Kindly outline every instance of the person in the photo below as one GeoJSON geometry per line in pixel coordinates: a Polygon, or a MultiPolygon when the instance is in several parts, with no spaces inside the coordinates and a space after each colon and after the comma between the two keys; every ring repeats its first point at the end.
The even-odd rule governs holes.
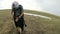
{"type": "Polygon", "coordinates": [[[16,2],[13,2],[12,6],[11,17],[12,21],[14,19],[15,24],[18,30],[18,33],[21,34],[23,33],[24,25],[26,26],[25,22],[24,21],[24,13],[23,6],[21,5],[19,5],[19,3],[15,1],[16,2]]]}

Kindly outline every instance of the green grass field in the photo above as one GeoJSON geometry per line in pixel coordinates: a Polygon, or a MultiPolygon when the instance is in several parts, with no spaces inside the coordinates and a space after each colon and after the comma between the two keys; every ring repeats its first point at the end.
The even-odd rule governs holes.
{"type": "MultiPolygon", "coordinates": [[[[24,15],[25,22],[27,25],[27,27],[25,27],[24,32],[24,34],[60,34],[60,17],[50,14],[42,12],[39,12],[31,10],[24,10],[25,13],[30,13],[42,15],[47,16],[52,18],[52,20],[42,18],[38,17],[30,16],[24,15]]],[[[0,34],[17,34],[17,32],[16,28],[13,21],[12,23],[10,19],[10,14],[11,10],[0,10],[0,34]]]]}

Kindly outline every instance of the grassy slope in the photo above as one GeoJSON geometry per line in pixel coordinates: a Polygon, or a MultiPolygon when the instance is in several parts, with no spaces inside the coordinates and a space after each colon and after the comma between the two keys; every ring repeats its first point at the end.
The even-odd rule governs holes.
{"type": "MultiPolygon", "coordinates": [[[[25,12],[30,13],[39,14],[40,15],[44,15],[52,18],[52,20],[44,19],[39,17],[29,16],[25,15],[24,19],[25,17],[25,21],[28,26],[26,27],[25,28],[25,33],[28,34],[60,34],[60,17],[50,14],[41,12],[36,12],[35,10],[35,12],[31,10],[25,10],[25,12]]],[[[16,27],[15,29],[14,23],[12,23],[9,16],[10,14],[10,10],[1,10],[0,13],[0,34],[10,34],[8,33],[12,34],[16,34],[17,32],[16,31],[16,27]]]]}

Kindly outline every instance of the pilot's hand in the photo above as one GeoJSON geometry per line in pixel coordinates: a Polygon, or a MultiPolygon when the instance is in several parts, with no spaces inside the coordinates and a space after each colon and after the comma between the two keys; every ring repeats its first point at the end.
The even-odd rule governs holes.
{"type": "Polygon", "coordinates": [[[16,22],[18,22],[18,17],[16,17],[16,22]]]}

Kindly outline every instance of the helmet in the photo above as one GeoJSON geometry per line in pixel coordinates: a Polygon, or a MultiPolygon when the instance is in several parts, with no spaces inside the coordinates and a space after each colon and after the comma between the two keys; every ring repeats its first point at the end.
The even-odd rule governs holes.
{"type": "Polygon", "coordinates": [[[18,8],[19,4],[18,2],[14,1],[12,5],[13,8],[18,8]]]}

